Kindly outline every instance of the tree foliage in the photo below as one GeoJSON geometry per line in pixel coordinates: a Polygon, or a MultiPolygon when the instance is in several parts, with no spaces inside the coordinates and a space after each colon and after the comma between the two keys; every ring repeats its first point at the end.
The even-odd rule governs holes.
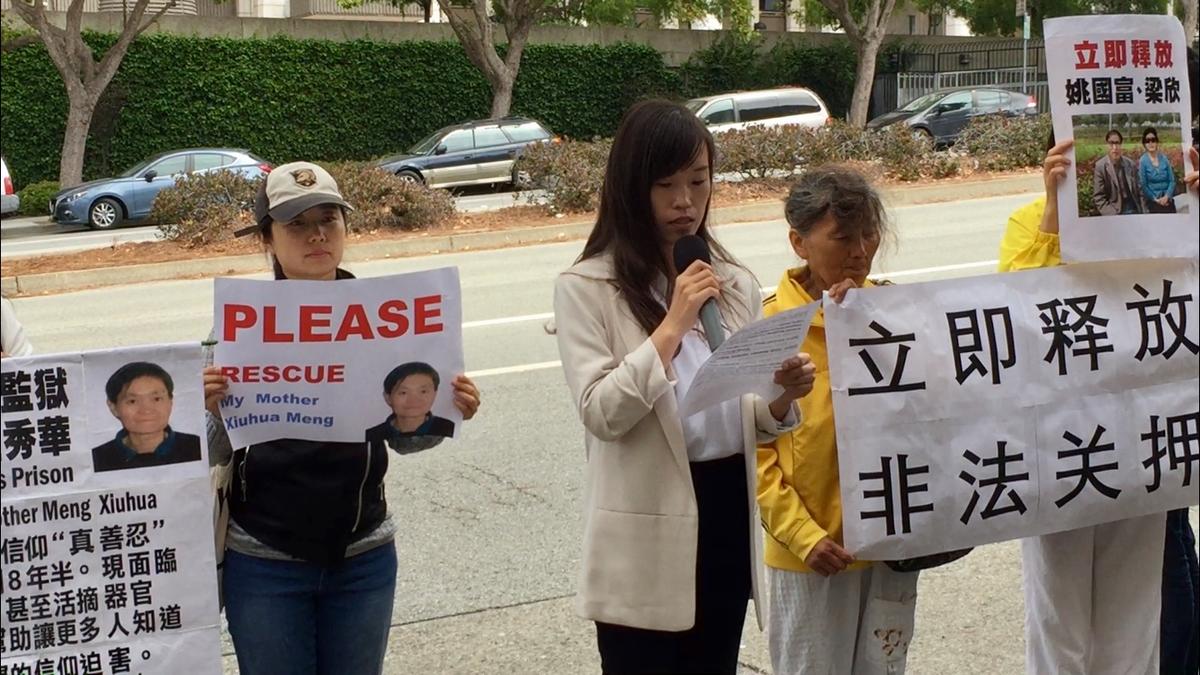
{"type": "MultiPolygon", "coordinates": [[[[1095,2],[1087,0],[1028,0],[1027,6],[1031,19],[1031,35],[1040,38],[1042,34],[1042,23],[1045,19],[1066,16],[1094,14],[1166,14],[1169,0],[1103,0],[1095,2]]],[[[1023,19],[1015,14],[1013,0],[946,0],[945,5],[957,15],[965,18],[973,34],[992,36],[1005,36],[1018,35],[1022,29],[1023,19]]]]}

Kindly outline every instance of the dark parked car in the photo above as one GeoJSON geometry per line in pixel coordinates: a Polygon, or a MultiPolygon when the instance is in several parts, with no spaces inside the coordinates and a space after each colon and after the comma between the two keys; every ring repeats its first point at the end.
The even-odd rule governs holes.
{"type": "Polygon", "coordinates": [[[936,147],[952,145],[973,118],[986,115],[1002,115],[1012,117],[1037,113],[1035,98],[1024,94],[996,88],[967,88],[938,91],[918,98],[895,111],[872,119],[867,125],[867,129],[876,129],[903,122],[936,147]]]}
{"type": "Polygon", "coordinates": [[[155,197],[162,189],[174,185],[177,178],[184,175],[231,169],[250,178],[256,178],[272,170],[269,163],[243,149],[213,148],[198,148],[165,152],[149,157],[116,177],[92,181],[63,190],[55,195],[50,206],[53,222],[65,225],[87,225],[94,229],[110,229],[126,221],[138,221],[148,217],[155,197]]]}
{"type": "Polygon", "coordinates": [[[526,146],[535,143],[553,141],[558,139],[536,120],[522,117],[475,121],[443,128],[411,147],[407,153],[382,158],[377,165],[404,179],[434,187],[447,187],[516,182],[514,162],[526,146]]]}

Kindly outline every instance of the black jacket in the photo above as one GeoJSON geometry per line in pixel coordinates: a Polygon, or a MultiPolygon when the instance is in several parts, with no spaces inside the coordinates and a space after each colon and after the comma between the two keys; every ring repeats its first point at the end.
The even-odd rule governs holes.
{"type": "Polygon", "coordinates": [[[386,515],[383,481],[388,465],[388,452],[384,442],[338,443],[289,439],[279,439],[235,451],[230,506],[231,517],[247,532],[266,545],[295,557],[323,566],[335,566],[343,560],[346,548],[378,527],[386,515]]]}
{"type": "Polygon", "coordinates": [[[92,455],[94,471],[99,472],[150,467],[201,460],[200,440],[198,436],[175,431],[172,435],[172,443],[169,449],[147,454],[135,454],[131,456],[129,450],[115,438],[107,443],[92,449],[92,455]]]}
{"type": "Polygon", "coordinates": [[[392,422],[396,415],[390,415],[385,421],[367,430],[365,436],[366,441],[383,441],[393,437],[431,436],[446,437],[452,437],[454,433],[454,422],[448,419],[433,415],[428,415],[426,424],[422,425],[426,429],[421,433],[413,432],[407,433],[401,432],[393,427],[392,422]]]}

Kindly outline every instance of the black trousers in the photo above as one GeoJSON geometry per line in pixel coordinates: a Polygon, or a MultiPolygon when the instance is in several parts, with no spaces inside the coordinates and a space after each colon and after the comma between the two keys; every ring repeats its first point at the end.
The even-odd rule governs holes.
{"type": "Polygon", "coordinates": [[[1163,213],[1172,214],[1176,213],[1175,203],[1172,199],[1166,206],[1159,205],[1157,202],[1151,201],[1147,201],[1147,213],[1163,213]]]}
{"type": "Polygon", "coordinates": [[[1167,520],[1162,589],[1160,661],[1160,675],[1194,675],[1200,671],[1200,640],[1197,633],[1200,628],[1200,564],[1197,559],[1196,539],[1188,518],[1188,508],[1168,511],[1167,520]]]}
{"type": "Polygon", "coordinates": [[[597,641],[604,675],[673,675],[734,674],[748,601],[751,595],[748,497],[743,455],[739,454],[724,459],[692,463],[690,467],[698,503],[699,525],[695,597],[696,601],[696,622],[691,629],[679,632],[657,631],[597,622],[597,641]]]}

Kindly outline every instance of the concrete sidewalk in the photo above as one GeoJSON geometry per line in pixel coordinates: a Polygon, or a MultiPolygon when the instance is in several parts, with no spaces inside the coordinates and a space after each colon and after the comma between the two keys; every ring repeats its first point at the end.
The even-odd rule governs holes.
{"type": "Polygon", "coordinates": [[[48,227],[54,225],[48,216],[41,216],[23,217],[6,217],[0,220],[0,231],[5,232],[33,229],[39,229],[48,227]]]}
{"type": "MultiPolygon", "coordinates": [[[[384,675],[588,675],[600,672],[593,625],[573,614],[573,597],[562,593],[523,603],[409,620],[391,626],[384,675]]],[[[1019,541],[1008,541],[975,548],[969,555],[949,565],[920,573],[916,622],[907,664],[906,675],[1019,675],[1025,672],[1024,605],[1019,541]]],[[[766,634],[758,630],[753,614],[748,612],[741,645],[739,675],[771,675],[766,634]]],[[[225,634],[224,675],[237,675],[238,670],[231,646],[225,634]]],[[[422,604],[419,599],[397,594],[397,614],[407,615],[406,608],[422,604]]],[[[1188,511],[1193,528],[1200,528],[1200,510],[1193,506],[1188,511]]],[[[402,568],[415,552],[399,550],[402,568]]]]}
{"type": "MultiPolygon", "coordinates": [[[[574,615],[571,596],[557,596],[537,601],[392,625],[384,671],[385,675],[427,674],[432,675],[570,675],[600,673],[593,624],[574,615]]],[[[908,675],[946,675],[950,673],[972,673],[976,675],[1017,675],[1024,671],[1023,598],[1021,589],[1019,543],[1012,541],[980,548],[951,565],[921,573],[915,636],[909,650],[908,675]]],[[[747,613],[739,659],[739,675],[772,673],[765,634],[759,630],[752,612],[747,613]]],[[[238,666],[226,639],[225,675],[237,675],[238,666]]],[[[406,602],[404,596],[397,596],[397,604],[406,602]]]]}
{"type": "MultiPolygon", "coordinates": [[[[248,255],[216,257],[109,268],[1,277],[0,290],[9,295],[57,293],[75,289],[185,278],[259,273],[268,268],[263,255],[248,255]]],[[[452,234],[417,233],[409,237],[358,244],[347,249],[344,261],[350,262],[525,245],[585,238],[594,223],[590,218],[575,218],[550,226],[452,234]]],[[[1040,191],[1043,183],[1039,172],[984,180],[905,186],[888,186],[883,191],[890,207],[946,202],[1040,191]]],[[[740,222],[757,222],[782,219],[782,204],[773,200],[713,209],[713,222],[718,225],[740,222]]]]}

